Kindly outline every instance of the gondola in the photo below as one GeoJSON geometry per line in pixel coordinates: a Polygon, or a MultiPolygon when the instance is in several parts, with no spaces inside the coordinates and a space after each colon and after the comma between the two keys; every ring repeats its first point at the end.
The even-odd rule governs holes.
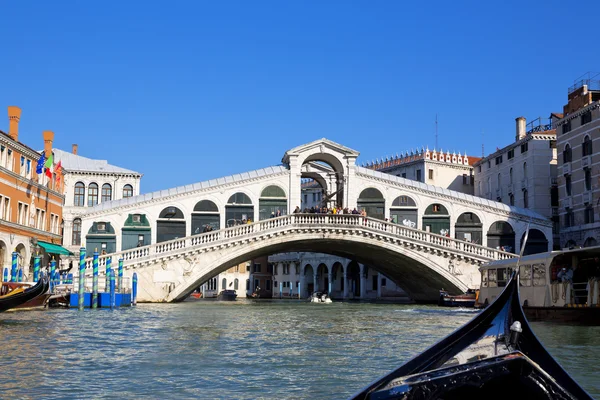
{"type": "Polygon", "coordinates": [[[352,396],[352,400],[417,399],[507,399],[513,398],[544,399],[593,399],[590,395],[558,364],[539,341],[530,327],[522,309],[519,294],[519,276],[515,271],[504,290],[494,302],[468,323],[387,375],[377,380],[352,396]]]}
{"type": "Polygon", "coordinates": [[[44,295],[48,292],[49,288],[49,283],[48,278],[44,277],[37,282],[34,286],[28,288],[22,292],[13,295],[7,296],[0,298],[0,313],[17,307],[31,301],[39,296],[44,295]]]}

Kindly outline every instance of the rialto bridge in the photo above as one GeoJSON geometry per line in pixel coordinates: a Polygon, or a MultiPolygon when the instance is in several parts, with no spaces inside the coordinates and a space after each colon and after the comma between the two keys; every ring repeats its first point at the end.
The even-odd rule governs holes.
{"type": "MultiPolygon", "coordinates": [[[[359,167],[354,163],[359,153],[326,139],[321,139],[285,152],[281,165],[101,204],[81,215],[81,239],[89,254],[96,249],[101,252],[100,265],[108,258],[123,258],[127,276],[137,271],[139,279],[139,301],[180,301],[202,283],[235,264],[261,256],[291,251],[312,251],[342,256],[373,267],[397,283],[415,300],[435,300],[441,287],[458,292],[479,285],[478,266],[485,261],[510,257],[519,250],[526,228],[530,224],[531,251],[546,250],[552,246],[551,222],[531,211],[359,167]],[[322,187],[323,198],[328,206],[366,210],[367,218],[356,215],[294,214],[296,207],[302,204],[302,179],[311,178],[322,187]],[[278,210],[282,217],[271,218],[278,210]]],[[[348,271],[342,266],[343,271],[327,273],[348,280],[348,271]]]]}

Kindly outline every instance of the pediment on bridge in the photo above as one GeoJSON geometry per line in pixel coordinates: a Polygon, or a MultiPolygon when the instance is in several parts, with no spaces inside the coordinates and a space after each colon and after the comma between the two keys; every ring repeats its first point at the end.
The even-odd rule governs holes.
{"type": "Polygon", "coordinates": [[[318,160],[318,154],[334,154],[340,158],[352,157],[356,158],[360,154],[359,152],[332,141],[325,138],[321,138],[312,142],[298,146],[286,152],[282,158],[282,162],[288,164],[291,157],[300,157],[309,159],[314,155],[314,159],[318,160]]]}

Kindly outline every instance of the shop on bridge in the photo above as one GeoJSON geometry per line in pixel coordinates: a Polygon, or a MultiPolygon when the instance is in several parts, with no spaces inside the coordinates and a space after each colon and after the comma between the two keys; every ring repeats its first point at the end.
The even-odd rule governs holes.
{"type": "Polygon", "coordinates": [[[514,252],[515,250],[515,233],[512,227],[508,222],[502,221],[497,221],[492,224],[487,234],[487,246],[493,248],[502,249],[504,247],[505,251],[514,252]]]}
{"type": "Polygon", "coordinates": [[[415,228],[417,228],[418,222],[418,210],[417,206],[415,202],[411,197],[405,195],[399,196],[394,200],[390,209],[390,220],[394,223],[401,224],[415,228]]]}
{"type": "Polygon", "coordinates": [[[213,202],[209,200],[202,200],[195,204],[192,216],[192,235],[200,234],[209,230],[216,230],[220,229],[220,214],[217,205],[213,202]]]}
{"type": "Polygon", "coordinates": [[[426,208],[423,218],[423,230],[433,233],[445,235],[449,233],[450,229],[450,216],[447,210],[443,205],[439,204],[432,204],[426,208]]]}
{"type": "Polygon", "coordinates": [[[385,216],[385,200],[383,195],[378,189],[372,188],[367,188],[361,192],[357,201],[357,207],[361,210],[365,210],[368,217],[377,219],[384,220],[385,216]]]}
{"type": "Polygon", "coordinates": [[[229,227],[245,223],[249,220],[254,221],[254,207],[250,198],[245,194],[241,192],[237,192],[229,198],[225,207],[226,226],[229,227]]]}
{"type": "Polygon", "coordinates": [[[110,222],[94,222],[86,235],[86,251],[88,255],[93,254],[93,252],[97,250],[101,254],[113,253],[116,252],[116,236],[115,231],[110,222]]]}
{"type": "Polygon", "coordinates": [[[126,220],[122,229],[122,250],[126,250],[137,247],[145,246],[151,244],[151,227],[145,214],[129,214],[127,220],[126,220]]]}
{"type": "Polygon", "coordinates": [[[177,207],[170,206],[162,210],[157,221],[157,243],[163,242],[180,238],[186,237],[186,224],[183,212],[177,207]]]}
{"type": "Polygon", "coordinates": [[[483,225],[479,218],[476,214],[470,212],[466,212],[459,216],[455,225],[455,238],[480,245],[484,243],[482,241],[483,231],[483,225]]]}
{"type": "Polygon", "coordinates": [[[272,185],[262,190],[259,202],[259,220],[264,220],[269,218],[272,216],[283,215],[287,215],[287,199],[284,190],[278,186],[272,185]]]}

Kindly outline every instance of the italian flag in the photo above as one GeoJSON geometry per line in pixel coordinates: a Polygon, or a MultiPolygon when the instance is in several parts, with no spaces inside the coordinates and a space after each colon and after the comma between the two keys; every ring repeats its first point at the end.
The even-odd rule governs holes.
{"type": "Polygon", "coordinates": [[[47,177],[52,178],[52,173],[51,169],[53,166],[53,155],[51,152],[50,154],[44,165],[46,169],[46,176],[49,176],[47,177]]]}

